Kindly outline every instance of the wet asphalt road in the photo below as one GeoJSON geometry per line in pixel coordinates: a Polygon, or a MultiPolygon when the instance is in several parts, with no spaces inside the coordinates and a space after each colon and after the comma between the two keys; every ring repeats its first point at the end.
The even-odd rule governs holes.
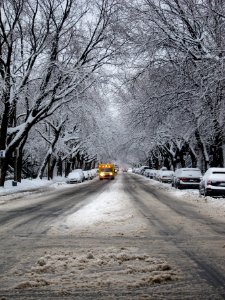
{"type": "Polygon", "coordinates": [[[121,174],[123,183],[123,188],[135,207],[148,222],[149,229],[144,235],[131,237],[121,236],[103,237],[88,236],[84,237],[76,236],[49,236],[47,233],[55,219],[67,216],[89,203],[91,199],[105,191],[113,185],[115,181],[100,181],[96,179],[85,184],[77,185],[65,189],[55,190],[47,190],[34,194],[20,195],[15,199],[0,206],[0,300],[19,299],[134,299],[225,299],[225,221],[210,217],[203,214],[192,204],[170,196],[164,191],[152,186],[140,176],[132,174],[121,174]],[[179,280],[161,285],[156,285],[129,290],[113,288],[101,290],[70,290],[70,293],[56,291],[49,287],[18,290],[13,288],[17,279],[16,275],[11,272],[14,266],[27,259],[27,269],[36,259],[36,254],[51,249],[83,249],[90,247],[100,246],[129,246],[140,247],[156,257],[162,257],[177,267],[182,275],[179,280]],[[24,202],[24,198],[30,201],[24,202]]]}

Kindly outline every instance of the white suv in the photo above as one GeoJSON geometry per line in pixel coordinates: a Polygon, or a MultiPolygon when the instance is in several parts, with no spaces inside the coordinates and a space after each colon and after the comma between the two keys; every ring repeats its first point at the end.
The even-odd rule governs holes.
{"type": "Polygon", "coordinates": [[[85,179],[84,174],[82,170],[83,169],[76,169],[74,170],[70,173],[69,174],[67,177],[67,178],[66,182],[69,183],[77,183],[81,182],[80,183],[84,181],[85,179]]]}
{"type": "Polygon", "coordinates": [[[209,168],[204,175],[200,183],[199,189],[200,195],[209,196],[225,196],[225,168],[209,168]]]}

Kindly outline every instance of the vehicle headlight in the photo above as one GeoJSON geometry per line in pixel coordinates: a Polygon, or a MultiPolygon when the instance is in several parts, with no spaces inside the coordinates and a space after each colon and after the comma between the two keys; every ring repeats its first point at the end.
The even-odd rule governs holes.
{"type": "Polygon", "coordinates": [[[100,174],[100,176],[104,176],[105,175],[102,171],[100,174]]]}

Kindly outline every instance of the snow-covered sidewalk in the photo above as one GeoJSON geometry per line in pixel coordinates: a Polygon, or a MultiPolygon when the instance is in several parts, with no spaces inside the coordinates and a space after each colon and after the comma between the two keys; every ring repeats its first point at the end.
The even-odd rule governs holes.
{"type": "Polygon", "coordinates": [[[3,195],[16,193],[21,191],[37,189],[38,188],[57,185],[64,183],[65,183],[65,177],[55,177],[54,180],[40,179],[22,179],[21,183],[19,182],[18,181],[16,186],[13,186],[13,181],[11,180],[6,180],[4,188],[0,186],[0,196],[3,195]]]}

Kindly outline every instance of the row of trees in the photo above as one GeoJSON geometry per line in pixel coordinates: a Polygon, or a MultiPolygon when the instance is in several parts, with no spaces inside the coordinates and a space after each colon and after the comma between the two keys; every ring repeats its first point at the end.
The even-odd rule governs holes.
{"type": "Polygon", "coordinates": [[[100,150],[101,142],[96,145],[92,142],[102,134],[98,129],[102,127],[103,118],[98,118],[104,108],[104,103],[99,93],[99,88],[105,75],[103,66],[118,61],[118,56],[125,42],[117,39],[114,28],[120,6],[118,1],[112,0],[91,1],[85,0],[2,0],[0,4],[0,148],[2,157],[0,159],[0,186],[4,186],[5,181],[8,170],[14,169],[16,179],[20,181],[22,168],[29,173],[30,165],[33,169],[32,172],[42,177],[47,167],[51,178],[55,166],[58,165],[59,174],[62,172],[62,162],[65,162],[67,173],[71,165],[85,165],[95,164],[97,153],[104,152],[100,150]],[[34,169],[35,161],[38,170],[34,169]]]}
{"type": "Polygon", "coordinates": [[[127,65],[132,71],[132,75],[126,71],[126,80],[120,91],[122,105],[128,112],[127,122],[129,129],[129,136],[133,137],[126,145],[140,157],[136,157],[144,163],[148,162],[157,168],[165,162],[175,169],[178,163],[181,166],[198,166],[204,171],[210,166],[225,166],[225,50],[225,3],[221,0],[140,0],[126,3],[125,19],[129,20],[130,25],[128,29],[124,26],[124,34],[129,37],[130,45],[132,45],[132,63],[127,65]],[[133,145],[139,143],[139,148],[133,145]]]}
{"type": "Polygon", "coordinates": [[[122,0],[2,0],[0,4],[0,152],[4,157],[0,157],[0,186],[4,185],[7,171],[14,170],[16,180],[21,180],[21,171],[42,177],[47,169],[50,178],[57,166],[59,174],[66,173],[73,167],[91,167],[99,160],[119,160],[131,163],[135,162],[149,163],[156,167],[166,164],[174,168],[178,165],[199,166],[203,171],[210,166],[225,166],[225,78],[224,74],[225,38],[223,34],[225,27],[225,3],[221,0],[122,0]]]}

